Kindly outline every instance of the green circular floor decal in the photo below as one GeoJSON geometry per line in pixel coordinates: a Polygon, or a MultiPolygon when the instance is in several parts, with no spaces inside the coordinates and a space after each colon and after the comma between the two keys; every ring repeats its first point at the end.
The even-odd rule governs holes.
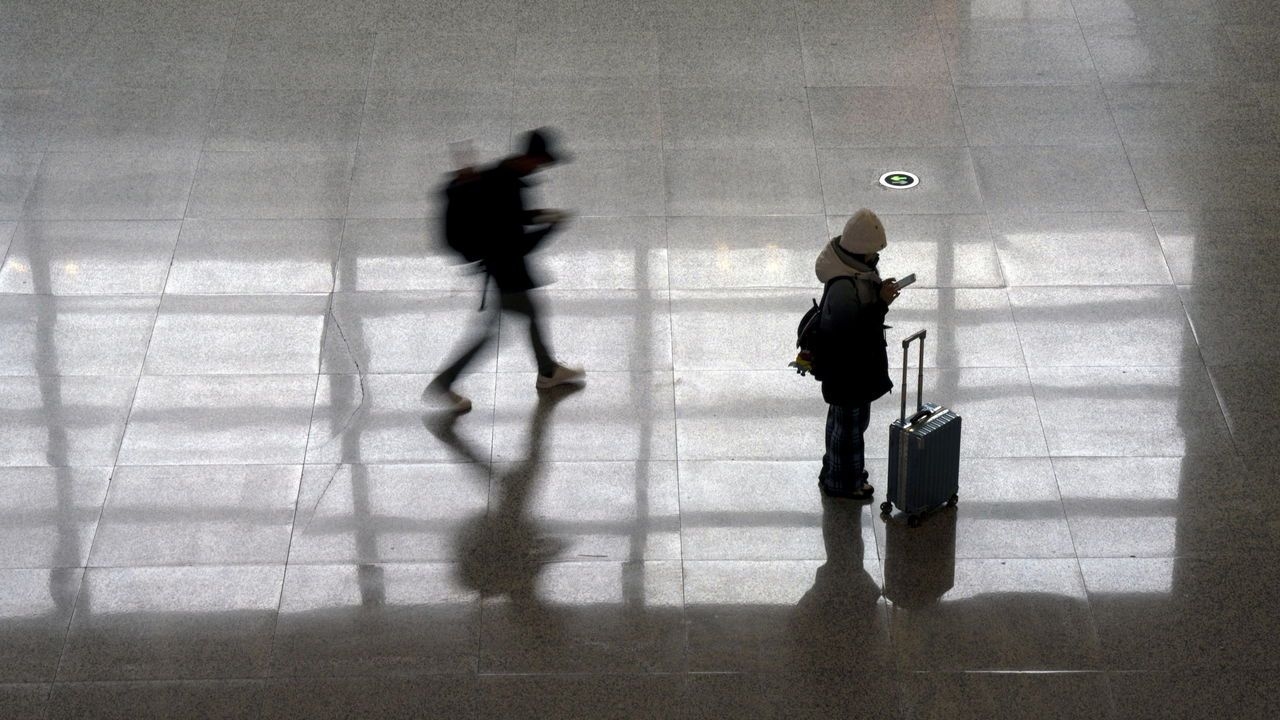
{"type": "Polygon", "coordinates": [[[880,177],[879,181],[882,186],[893,189],[906,189],[914,187],[919,184],[919,178],[915,175],[909,172],[903,171],[895,171],[886,173],[880,177]]]}

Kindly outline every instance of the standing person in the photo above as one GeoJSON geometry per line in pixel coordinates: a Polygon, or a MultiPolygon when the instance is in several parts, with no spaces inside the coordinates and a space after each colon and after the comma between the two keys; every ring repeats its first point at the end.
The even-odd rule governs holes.
{"type": "Polygon", "coordinates": [[[870,499],[874,492],[865,469],[864,433],[869,424],[871,403],[889,392],[894,385],[889,377],[884,319],[899,291],[893,278],[882,281],[877,270],[880,252],[887,244],[885,231],[878,217],[870,210],[860,209],[848,220],[841,235],[832,239],[818,256],[815,267],[817,278],[828,287],[822,311],[821,326],[827,371],[822,384],[823,399],[829,404],[826,426],[826,448],[818,484],[822,493],[828,497],[870,499]]]}
{"type": "MultiPolygon", "coordinates": [[[[527,177],[561,160],[551,132],[545,128],[525,133],[524,151],[506,158],[466,181],[479,183],[475,216],[468,220],[478,225],[470,231],[484,237],[479,257],[488,278],[498,289],[500,310],[525,316],[529,324],[530,341],[538,369],[536,388],[540,390],[585,380],[584,370],[566,366],[555,361],[544,337],[540,306],[531,292],[539,286],[530,273],[526,258],[546,237],[565,222],[567,216],[562,210],[526,209],[524,197],[527,177]]],[[[498,316],[494,313],[488,319],[482,335],[427,386],[425,396],[434,396],[458,414],[471,410],[471,400],[453,391],[452,384],[492,338],[493,325],[498,316]]]]}

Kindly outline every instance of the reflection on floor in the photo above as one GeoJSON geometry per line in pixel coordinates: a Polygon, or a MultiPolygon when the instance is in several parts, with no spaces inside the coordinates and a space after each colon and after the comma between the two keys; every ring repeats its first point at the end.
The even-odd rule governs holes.
{"type": "MultiPolygon", "coordinates": [[[[1280,718],[1275,598],[1280,589],[1280,384],[1280,242],[1280,6],[1268,0],[991,0],[825,1],[297,0],[0,0],[0,718],[832,718],[1280,718]],[[818,291],[811,267],[820,246],[861,206],[879,211],[887,228],[886,275],[918,274],[891,314],[890,343],[926,327],[926,394],[965,416],[960,505],[913,530],[867,506],[821,500],[815,488],[825,410],[813,381],[789,372],[795,322],[818,291]],[[498,342],[458,384],[476,409],[453,422],[428,410],[420,393],[476,318],[480,279],[457,268],[439,243],[433,189],[447,167],[446,142],[469,137],[487,159],[506,151],[518,131],[556,125],[576,159],[548,173],[533,192],[578,216],[540,259],[556,352],[591,373],[584,390],[538,395],[520,322],[504,319],[498,342]],[[918,189],[886,191],[874,180],[898,168],[921,176],[918,189]]],[[[868,456],[880,489],[897,395],[875,406],[868,456]]]]}

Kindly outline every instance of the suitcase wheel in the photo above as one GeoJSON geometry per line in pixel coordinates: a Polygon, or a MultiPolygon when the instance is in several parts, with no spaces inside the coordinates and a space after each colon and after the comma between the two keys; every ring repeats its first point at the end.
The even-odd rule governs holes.
{"type": "Polygon", "coordinates": [[[916,528],[920,526],[922,521],[921,516],[917,514],[909,515],[907,525],[912,528],[916,528]]]}
{"type": "Polygon", "coordinates": [[[948,500],[946,504],[949,507],[956,507],[958,503],[958,494],[953,494],[948,500]]]}
{"type": "Polygon", "coordinates": [[[892,513],[892,503],[887,501],[881,504],[880,507],[881,514],[887,516],[892,513]]]}

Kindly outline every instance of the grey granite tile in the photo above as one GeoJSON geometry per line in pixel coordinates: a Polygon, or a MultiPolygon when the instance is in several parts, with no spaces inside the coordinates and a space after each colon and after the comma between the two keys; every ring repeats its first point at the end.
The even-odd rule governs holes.
{"type": "Polygon", "coordinates": [[[205,88],[173,89],[122,89],[85,88],[69,90],[63,94],[59,122],[49,141],[48,150],[55,151],[111,152],[196,151],[203,146],[217,91],[205,88]]]}
{"type": "Polygon", "coordinates": [[[0,88],[0,152],[40,152],[46,149],[51,135],[56,128],[61,108],[61,91],[45,88],[0,88]]]}
{"type": "Polygon", "coordinates": [[[7,518],[0,534],[0,567],[23,568],[83,567],[86,563],[90,546],[97,528],[111,473],[111,467],[52,468],[0,468],[0,498],[0,514],[7,518]]]}
{"type": "Polygon", "coordinates": [[[678,88],[665,90],[661,93],[661,128],[664,147],[669,150],[746,148],[757,149],[793,148],[796,155],[813,146],[814,133],[804,90],[787,88],[764,90],[721,88],[678,88]]]}
{"type": "Polygon", "coordinates": [[[116,467],[102,512],[89,565],[97,567],[120,567],[150,565],[230,565],[248,563],[284,563],[288,553],[301,472],[299,466],[231,466],[116,467]]]}
{"type": "Polygon", "coordinates": [[[501,31],[497,36],[489,32],[441,33],[431,29],[400,27],[380,32],[377,36],[369,79],[369,87],[379,89],[509,87],[515,53],[515,39],[501,31]]]}
{"type": "Polygon", "coordinates": [[[482,675],[479,679],[480,713],[489,716],[499,716],[519,720],[553,717],[565,720],[657,720],[661,718],[683,718],[687,716],[686,675],[671,673],[646,673],[642,674],[596,674],[516,675],[482,675]]]}
{"type": "Polygon", "coordinates": [[[602,88],[550,85],[517,88],[510,127],[517,131],[537,127],[554,127],[561,135],[571,154],[576,151],[653,149],[661,147],[665,120],[657,91],[624,87],[607,89],[602,88]]]}
{"type": "MultiPolygon", "coordinates": [[[[1048,458],[975,458],[961,460],[959,479],[959,503],[952,519],[944,515],[925,518],[926,528],[903,528],[901,518],[873,522],[879,547],[897,560],[902,556],[896,551],[917,549],[926,555],[946,547],[949,555],[963,559],[1009,559],[1070,558],[1076,554],[1072,534],[1055,479],[1054,469],[1048,458]],[[923,535],[918,541],[910,536],[916,530],[923,535]],[[930,549],[935,541],[938,549],[930,549]]],[[[872,484],[887,488],[887,461],[876,459],[868,464],[872,484]]]]}
{"type": "Polygon", "coordinates": [[[36,184],[43,156],[39,153],[27,152],[0,152],[0,219],[17,219],[22,216],[24,205],[36,184]]]}
{"type": "Polygon", "coordinates": [[[156,316],[158,297],[100,296],[59,297],[21,294],[17,295],[0,295],[0,333],[7,339],[0,351],[0,373],[7,375],[107,375],[132,376],[139,372],[156,316]]]}
{"type": "Polygon", "coordinates": [[[1174,84],[1139,84],[1107,85],[1106,90],[1109,105],[1126,147],[1145,146],[1177,146],[1196,145],[1209,140],[1230,145],[1265,145],[1277,141],[1276,126],[1268,122],[1252,88],[1242,84],[1194,83],[1174,84]]]}
{"type": "Polygon", "coordinates": [[[1072,85],[1024,85],[990,86],[960,85],[956,90],[970,144],[974,146],[1023,145],[1055,145],[1120,147],[1121,141],[1102,89],[1096,83],[1072,85]]]}
{"type": "Polygon", "coordinates": [[[463,261],[444,242],[442,224],[438,219],[349,219],[342,228],[341,256],[337,259],[335,277],[330,280],[337,292],[428,291],[451,291],[465,293],[473,297],[477,305],[484,277],[477,267],[459,265],[463,261]]]}
{"type": "Polygon", "coordinates": [[[156,221],[23,222],[16,227],[8,254],[0,271],[0,291],[60,295],[93,294],[158,294],[163,291],[181,226],[180,221],[156,221]]]}
{"type": "Polygon", "coordinates": [[[1230,44],[1226,28],[1217,24],[1189,24],[1177,22],[1146,22],[1119,21],[1097,23],[1085,22],[1082,27],[1093,63],[1103,83],[1223,81],[1235,75],[1238,59],[1230,44]]]}
{"type": "Polygon", "coordinates": [[[670,215],[735,215],[814,214],[822,212],[822,186],[815,161],[807,152],[788,149],[727,149],[723,150],[680,150],[665,152],[666,206],[670,215]]]}
{"type": "Polygon", "coordinates": [[[858,658],[860,672],[870,673],[892,667],[893,659],[877,563],[854,549],[823,561],[685,561],[684,597],[688,628],[689,670],[699,672],[763,672],[796,671],[831,673],[847,671],[849,658],[858,658]]]}
{"type": "Polygon", "coordinates": [[[195,218],[184,221],[164,291],[171,294],[302,293],[327,293],[334,288],[334,268],[343,231],[342,220],[212,220],[195,218]]]}
{"type": "Polygon", "coordinates": [[[502,462],[528,461],[531,457],[538,461],[655,461],[676,459],[676,433],[671,372],[592,372],[581,390],[553,393],[534,391],[535,373],[532,368],[524,373],[499,373],[497,380],[497,405],[492,428],[494,460],[502,462]]]}
{"type": "Polygon", "coordinates": [[[1181,301],[1173,286],[1050,288],[1012,288],[1009,295],[1026,364],[1030,367],[1064,367],[1201,366],[1202,359],[1181,301]]]}
{"type": "Polygon", "coordinates": [[[355,375],[323,375],[317,389],[307,454],[308,463],[386,463],[488,461],[492,447],[492,425],[474,421],[492,415],[494,379],[492,374],[463,375],[454,388],[474,402],[473,417],[458,418],[456,426],[422,402],[423,389],[433,378],[428,375],[369,375],[363,378],[355,375]]]}
{"type": "MultiPolygon", "coordinates": [[[[889,618],[900,670],[1076,670],[1099,669],[1102,657],[1099,637],[1106,634],[1095,629],[1090,613],[1091,604],[1074,559],[978,560],[959,559],[954,561],[954,583],[935,604],[891,606],[889,618]]],[[[933,572],[951,572],[945,557],[925,565],[933,572]]]]}
{"type": "Polygon", "coordinates": [[[70,72],[69,81],[76,86],[131,88],[216,88],[222,83],[231,42],[229,32],[196,28],[175,28],[160,32],[137,28],[112,28],[103,25],[85,38],[70,72]]]}
{"type": "Polygon", "coordinates": [[[454,566],[441,564],[343,565],[302,565],[291,563],[286,575],[273,651],[273,666],[275,675],[326,676],[353,674],[384,677],[401,673],[474,671],[479,639],[479,596],[459,584],[454,566]]]}
{"type": "MultiPolygon", "coordinates": [[[[549,317],[543,320],[543,339],[558,357],[588,371],[640,371],[672,368],[672,316],[666,292],[607,290],[570,291],[552,290],[542,294],[542,306],[549,317]]],[[[518,372],[536,367],[536,362],[529,344],[527,322],[521,317],[508,313],[502,319],[499,335],[498,370],[505,372],[518,372]]]]}
{"type": "Polygon", "coordinates": [[[191,189],[191,200],[187,208],[187,216],[202,218],[250,218],[273,219],[298,218],[340,218],[345,214],[352,185],[352,156],[344,152],[205,152],[201,160],[199,172],[191,189]]]}
{"type": "Polygon", "coordinates": [[[412,150],[361,152],[356,155],[354,169],[350,174],[351,189],[346,211],[347,218],[415,218],[434,217],[443,214],[442,205],[434,189],[442,184],[445,173],[453,171],[453,166],[447,155],[447,147],[426,151],[412,150]]]}
{"type": "Polygon", "coordinates": [[[848,215],[863,207],[871,209],[880,214],[961,214],[982,212],[983,206],[973,159],[968,148],[872,148],[828,150],[818,156],[827,214],[848,215]],[[879,185],[879,179],[886,173],[905,170],[916,174],[920,180],[920,185],[906,190],[889,189],[879,185]]]}
{"type": "Polygon", "coordinates": [[[1219,395],[1236,446],[1242,452],[1255,455],[1273,452],[1280,437],[1280,424],[1268,409],[1270,401],[1274,400],[1276,392],[1275,378],[1277,369],[1273,355],[1269,358],[1259,358],[1255,364],[1211,367],[1210,372],[1219,395]]]}
{"type": "Polygon", "coordinates": [[[1273,670],[1276,665],[1275,650],[1269,638],[1277,623],[1275,616],[1259,609],[1268,606],[1280,580],[1274,564],[1254,557],[1181,558],[1143,559],[1081,559],[1080,566],[1088,589],[1089,603],[1101,639],[1106,667],[1118,670],[1273,670]]]}
{"type": "Polygon", "coordinates": [[[12,569],[0,570],[5,592],[0,599],[0,611],[5,619],[0,628],[0,682],[46,682],[54,679],[84,570],[68,568],[64,569],[12,569]]]}
{"type": "Polygon", "coordinates": [[[1150,216],[1144,212],[1122,213],[1045,213],[995,216],[991,218],[997,251],[1006,277],[1012,286],[1169,285],[1172,280],[1161,245],[1155,233],[1150,216]],[[1080,267],[1079,258],[1088,258],[1087,269],[1080,267]]]}
{"type": "Polygon", "coordinates": [[[360,90],[299,90],[291,87],[283,89],[251,90],[230,89],[221,91],[211,115],[205,149],[211,151],[354,151],[360,135],[364,96],[360,90]]]}
{"type": "Polygon", "coordinates": [[[144,371],[149,375],[267,375],[310,374],[317,370],[329,299],[321,295],[219,295],[205,296],[165,295],[150,340],[144,371]]]}
{"type": "Polygon", "coordinates": [[[389,720],[415,720],[425,717],[447,717],[459,720],[471,720],[483,717],[475,709],[479,700],[475,677],[444,675],[423,677],[356,677],[327,679],[311,678],[272,681],[268,683],[262,713],[263,720],[305,720],[327,714],[338,714],[348,717],[377,717],[389,720]]]}
{"type": "Polygon", "coordinates": [[[807,90],[809,107],[812,117],[814,140],[818,148],[843,147],[902,147],[911,146],[934,147],[954,147],[967,145],[964,125],[954,91],[946,86],[926,87],[815,87],[807,90]]]}
{"type": "MultiPolygon", "coordinates": [[[[369,92],[360,129],[360,146],[363,151],[393,151],[399,149],[416,149],[443,154],[451,142],[470,140],[485,159],[507,152],[511,146],[513,99],[510,89],[480,87],[471,88],[409,89],[374,89],[369,92]]],[[[546,124],[540,122],[526,126],[534,127],[546,124]]]]}
{"type": "Polygon", "coordinates": [[[982,0],[935,0],[930,3],[938,23],[943,27],[964,26],[1015,26],[1033,23],[1058,22],[1068,22],[1076,20],[1076,12],[1072,0],[1028,0],[1016,3],[993,3],[982,0]]]}
{"type": "Polygon", "coordinates": [[[283,579],[283,567],[235,566],[227,567],[176,567],[88,569],[59,670],[60,680],[108,679],[252,678],[267,674],[272,633],[283,579]]]}
{"type": "Polygon", "coordinates": [[[905,717],[912,720],[973,719],[995,717],[1014,718],[1051,718],[1055,720],[1102,720],[1113,716],[1113,704],[1107,674],[1094,672],[1078,673],[1044,673],[929,672],[905,674],[900,678],[905,717]]]}
{"type": "Polygon", "coordinates": [[[4,716],[13,720],[45,720],[48,705],[48,701],[51,685],[46,683],[18,683],[14,684],[0,684],[0,711],[4,716]]]}
{"type": "Polygon", "coordinates": [[[1186,720],[1214,715],[1253,720],[1263,720],[1280,714],[1280,696],[1270,671],[1220,670],[1188,671],[1118,672],[1110,673],[1109,677],[1119,716],[1136,720],[1186,720]]]}
{"type": "Polygon", "coordinates": [[[1105,456],[1175,457],[1196,453],[1221,454],[1233,452],[1226,423],[1204,367],[1187,365],[1180,367],[1146,368],[1031,368],[1030,374],[1035,390],[1035,400],[1053,457],[1105,456]],[[1130,422],[1136,416],[1144,419],[1139,423],[1130,422]]]}
{"type": "Polygon", "coordinates": [[[685,560],[829,560],[832,555],[855,557],[860,543],[864,558],[876,559],[876,544],[871,513],[863,510],[861,505],[825,502],[815,485],[822,464],[817,459],[802,461],[688,461],[680,463],[680,541],[685,560]]]}
{"type": "Polygon", "coordinates": [[[1220,289],[1204,285],[1180,286],[1179,291],[1206,363],[1210,365],[1251,364],[1274,359],[1280,346],[1280,334],[1271,320],[1280,295],[1273,288],[1259,287],[1241,293],[1228,304],[1220,300],[1220,289]]]}
{"type": "Polygon", "coordinates": [[[463,555],[460,536],[466,523],[484,515],[489,492],[487,468],[476,464],[438,463],[418,465],[308,465],[305,471],[289,553],[289,563],[369,563],[431,561],[452,561],[463,555]]]}
{"type": "Polygon", "coordinates": [[[981,147],[973,149],[972,156],[985,206],[989,212],[1092,212],[1144,210],[1144,196],[1127,159],[1108,148],[1058,147],[981,147]]]}
{"type": "Polygon", "coordinates": [[[130,410],[130,402],[138,382],[136,377],[45,377],[0,377],[0,426],[6,427],[5,442],[0,447],[0,466],[65,466],[109,465],[114,461],[130,410]]]}
{"type": "Polygon", "coordinates": [[[197,165],[198,153],[162,151],[145,153],[111,153],[89,152],[46,154],[35,183],[25,203],[24,217],[35,220],[122,220],[175,219],[182,218],[197,165]]]}
{"type": "Polygon", "coordinates": [[[1271,478],[1264,473],[1252,472],[1243,462],[1231,456],[1194,455],[1178,458],[1055,458],[1054,466],[1079,557],[1169,557],[1245,555],[1275,550],[1280,537],[1265,519],[1275,512],[1277,503],[1271,490],[1271,478]]]}
{"type": "Polygon", "coordinates": [[[672,287],[709,290],[760,287],[793,287],[810,288],[815,286],[814,262],[828,237],[822,216],[672,217],[667,222],[667,249],[672,287]]]}
{"type": "Polygon", "coordinates": [[[228,49],[225,74],[222,79],[222,87],[238,89],[306,89],[313,90],[364,89],[368,82],[375,37],[372,33],[347,30],[335,31],[316,30],[311,27],[295,27],[284,33],[261,32],[255,28],[237,33],[228,49]]]}
{"type": "MultiPolygon", "coordinates": [[[[482,322],[498,312],[496,299],[483,316],[475,311],[479,299],[469,294],[432,292],[428,293],[379,292],[375,293],[334,293],[321,358],[322,371],[328,373],[360,372],[365,373],[428,373],[445,369],[462,350],[462,344],[471,344],[480,334],[482,322]]],[[[495,341],[479,356],[473,370],[491,372],[497,345],[495,341]]]]}
{"type": "MultiPolygon", "coordinates": [[[[613,561],[678,560],[681,556],[681,509],[677,486],[676,463],[669,461],[553,462],[537,463],[527,460],[493,465],[492,497],[486,529],[503,539],[531,532],[545,543],[548,561],[613,561]]],[[[482,534],[472,539],[482,541],[486,536],[482,534]]]]}
{"type": "MultiPolygon", "coordinates": [[[[639,150],[584,150],[574,155],[571,162],[555,166],[542,173],[537,180],[540,186],[533,196],[539,199],[537,206],[569,209],[574,215],[593,216],[660,216],[664,214],[663,195],[663,155],[656,149],[639,150]]],[[[574,152],[571,138],[566,140],[569,153],[574,152]]]]}
{"type": "Polygon", "coordinates": [[[1096,74],[1085,39],[1075,21],[1062,21],[1031,22],[1001,26],[978,25],[953,26],[945,30],[942,41],[954,80],[961,85],[1050,85],[1087,84],[1096,81],[1096,74]]]}
{"type": "Polygon", "coordinates": [[[581,88],[611,88],[620,87],[653,88],[658,86],[660,62],[658,35],[652,32],[625,32],[616,29],[577,35],[520,35],[516,40],[514,77],[517,82],[553,86],[581,88]]]}
{"type": "Polygon", "coordinates": [[[1187,211],[1229,209],[1268,210],[1275,207],[1280,200],[1276,182],[1280,161],[1280,152],[1272,144],[1255,146],[1197,145],[1190,146],[1130,147],[1127,153],[1148,209],[1155,211],[1187,211]]]}
{"type": "Polygon", "coordinates": [[[121,464],[151,465],[300,463],[306,446],[307,425],[316,391],[315,375],[269,376],[142,376],[117,461],[121,464]]]}
{"type": "MultiPolygon", "coordinates": [[[[664,217],[575,217],[553,237],[552,243],[532,262],[539,268],[539,275],[554,290],[664,290],[670,285],[668,274],[676,269],[671,261],[667,228],[670,222],[664,217]]],[[[479,281],[474,275],[468,275],[462,280],[468,293],[474,291],[479,281]]]]}
{"type": "Polygon", "coordinates": [[[1152,213],[1151,218],[1174,281],[1180,284],[1221,286],[1238,283],[1251,287],[1263,287],[1280,269],[1280,246],[1269,240],[1276,235],[1276,218],[1271,212],[1228,211],[1171,212],[1152,213]]]}
{"type": "Polygon", "coordinates": [[[258,716],[265,695],[262,681],[240,680],[190,680],[184,681],[132,682],[64,682],[56,684],[49,702],[49,720],[91,717],[107,720],[134,720],[170,718],[177,716],[211,718],[222,720],[249,720],[258,716]]]}
{"type": "Polygon", "coordinates": [[[745,43],[742,34],[726,28],[714,29],[683,28],[660,33],[658,38],[660,71],[659,79],[663,87],[720,87],[765,88],[797,86],[805,79],[804,60],[800,44],[794,29],[752,32],[745,43]]]}
{"type": "Polygon", "coordinates": [[[474,570],[487,592],[483,610],[480,664],[481,673],[582,672],[646,673],[683,670],[685,666],[685,626],[683,610],[681,565],[677,562],[561,562],[538,565],[530,562],[534,549],[519,543],[512,547],[496,546],[472,562],[482,562],[487,558],[498,564],[474,570]],[[500,561],[495,548],[505,550],[500,561]]]}
{"type": "Polygon", "coordinates": [[[876,85],[911,86],[951,86],[951,79],[942,37],[932,17],[926,15],[887,26],[860,23],[827,25],[806,24],[801,27],[800,35],[803,52],[805,83],[811,87],[876,85]]]}

